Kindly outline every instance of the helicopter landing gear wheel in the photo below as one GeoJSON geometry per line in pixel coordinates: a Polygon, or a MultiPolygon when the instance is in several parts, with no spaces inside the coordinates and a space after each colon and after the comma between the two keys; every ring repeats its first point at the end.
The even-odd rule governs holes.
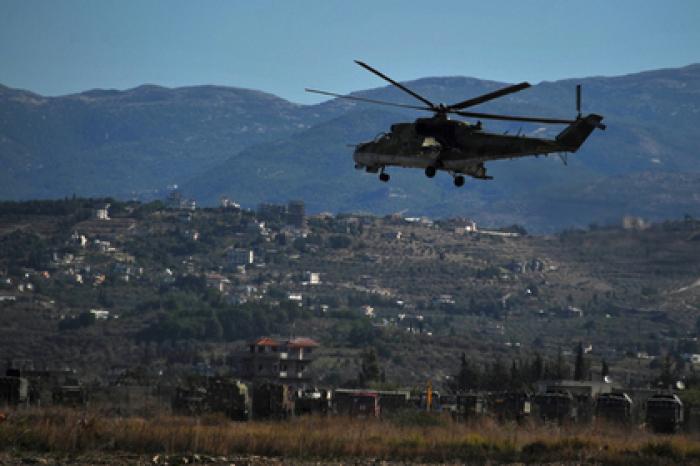
{"type": "Polygon", "coordinates": [[[425,168],[425,173],[426,177],[431,178],[432,178],[435,176],[436,172],[436,168],[433,166],[429,166],[425,168]]]}
{"type": "Polygon", "coordinates": [[[456,187],[460,187],[464,185],[465,180],[464,176],[460,175],[458,175],[454,177],[454,184],[456,187]]]}

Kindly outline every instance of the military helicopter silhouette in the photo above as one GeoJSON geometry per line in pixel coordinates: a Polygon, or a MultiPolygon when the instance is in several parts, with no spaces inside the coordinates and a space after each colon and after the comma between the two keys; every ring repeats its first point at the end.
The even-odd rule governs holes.
{"type": "Polygon", "coordinates": [[[384,170],[390,166],[424,169],[427,177],[433,178],[438,170],[447,171],[452,177],[457,187],[464,185],[464,175],[483,180],[489,180],[484,163],[493,160],[558,153],[565,164],[567,159],[562,154],[576,152],[595,128],[604,130],[603,117],[597,114],[581,115],[581,85],[576,85],[576,103],[577,117],[573,120],[538,117],[516,116],[465,111],[464,109],[529,88],[530,84],[526,82],[513,85],[450,105],[436,104],[363,62],[355,60],[357,64],[390,83],[424,104],[423,106],[394,103],[350,95],[344,95],[313,89],[305,89],[310,92],[349,100],[433,112],[433,117],[415,119],[414,123],[397,123],[391,126],[390,132],[381,134],[371,141],[357,144],[353,156],[356,168],[379,174],[379,180],[389,182],[389,174],[384,170]],[[450,114],[471,118],[569,125],[553,139],[483,132],[481,122],[471,123],[448,119],[450,114]]]}

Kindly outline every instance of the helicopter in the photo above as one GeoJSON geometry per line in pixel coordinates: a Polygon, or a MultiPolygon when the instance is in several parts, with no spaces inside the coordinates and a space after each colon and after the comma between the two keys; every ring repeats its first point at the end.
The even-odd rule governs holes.
{"type": "Polygon", "coordinates": [[[575,153],[595,128],[603,130],[607,127],[602,124],[603,117],[597,114],[581,115],[581,85],[576,85],[576,119],[564,119],[505,115],[464,111],[464,109],[532,87],[527,81],[512,85],[450,105],[434,103],[362,61],[354,60],[357,64],[418,100],[422,105],[400,104],[350,95],[343,95],[330,92],[306,88],[307,92],[356,101],[433,112],[432,117],[418,118],[412,123],[397,123],[392,125],[389,132],[379,134],[374,140],[357,144],[353,154],[355,168],[372,173],[379,173],[379,179],[385,183],[391,178],[385,169],[390,166],[410,168],[422,168],[428,178],[433,178],[439,170],[448,172],[453,178],[455,186],[460,187],[465,183],[465,175],[482,180],[494,179],[486,172],[485,161],[543,155],[558,154],[566,165],[565,153],[575,153]],[[481,119],[542,123],[547,124],[564,124],[569,125],[552,139],[483,132],[481,119]],[[449,119],[450,115],[480,119],[475,123],[449,119]]]}

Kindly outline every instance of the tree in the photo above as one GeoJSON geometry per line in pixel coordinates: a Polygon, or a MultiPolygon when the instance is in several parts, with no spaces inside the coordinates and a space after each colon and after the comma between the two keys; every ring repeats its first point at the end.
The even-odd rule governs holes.
{"type": "Polygon", "coordinates": [[[517,360],[513,360],[511,365],[510,372],[510,387],[514,389],[518,389],[522,387],[523,384],[522,373],[521,369],[516,361],[517,360]]]}
{"type": "Polygon", "coordinates": [[[212,311],[210,318],[207,321],[205,325],[205,337],[210,340],[219,341],[223,340],[224,331],[223,327],[217,316],[216,312],[212,311]]]}
{"type": "Polygon", "coordinates": [[[574,371],[574,380],[581,381],[585,379],[586,372],[586,362],[584,356],[583,344],[579,342],[576,352],[576,357],[574,371]]]}
{"type": "Polygon", "coordinates": [[[503,362],[500,357],[497,357],[493,364],[492,364],[490,368],[490,372],[487,378],[488,388],[492,390],[500,390],[504,389],[506,384],[508,380],[508,372],[503,362]]]}
{"type": "Polygon", "coordinates": [[[530,373],[529,380],[531,382],[535,382],[543,378],[544,374],[545,367],[544,366],[544,362],[540,354],[536,353],[530,367],[530,373]]]}
{"type": "Polygon", "coordinates": [[[371,346],[363,353],[363,357],[361,365],[361,371],[358,375],[358,381],[361,386],[367,385],[368,383],[380,381],[381,375],[381,371],[375,349],[371,346]]]}
{"type": "Polygon", "coordinates": [[[673,360],[670,354],[667,354],[664,359],[662,364],[661,371],[658,381],[663,387],[667,387],[672,386],[675,380],[676,376],[676,368],[674,364],[673,360]]]}
{"type": "Polygon", "coordinates": [[[597,326],[595,321],[591,319],[589,319],[584,325],[583,327],[586,331],[586,335],[590,337],[591,332],[596,330],[597,326]]]}
{"type": "Polygon", "coordinates": [[[602,361],[601,367],[601,377],[604,381],[605,379],[605,377],[609,375],[609,367],[607,362],[604,358],[602,361]]]}
{"type": "Polygon", "coordinates": [[[467,390],[476,388],[479,386],[480,376],[478,369],[473,366],[468,360],[465,352],[463,352],[461,356],[459,373],[457,375],[456,379],[457,385],[456,389],[465,391],[467,390]]]}
{"type": "Polygon", "coordinates": [[[561,348],[559,348],[557,358],[554,366],[550,368],[549,365],[546,366],[545,371],[547,378],[562,379],[568,378],[570,375],[570,368],[564,360],[563,355],[561,348]]]}

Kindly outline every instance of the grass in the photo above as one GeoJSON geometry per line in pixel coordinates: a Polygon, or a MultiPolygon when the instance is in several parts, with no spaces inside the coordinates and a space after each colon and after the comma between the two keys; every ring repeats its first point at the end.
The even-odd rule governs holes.
{"type": "Polygon", "coordinates": [[[122,418],[105,416],[95,411],[82,412],[66,409],[33,409],[13,412],[6,422],[0,423],[0,452],[39,452],[58,455],[97,453],[171,454],[194,453],[213,455],[257,455],[312,460],[333,460],[355,458],[403,461],[442,462],[454,461],[483,462],[599,462],[611,464],[679,464],[700,463],[700,436],[688,434],[661,436],[648,433],[638,428],[606,425],[574,426],[567,427],[533,424],[522,426],[511,424],[500,425],[488,419],[468,424],[456,423],[447,417],[436,416],[433,423],[398,417],[389,420],[359,419],[332,417],[302,417],[283,422],[263,422],[235,423],[218,416],[207,416],[200,419],[162,415],[147,419],[135,417],[122,418]]]}

